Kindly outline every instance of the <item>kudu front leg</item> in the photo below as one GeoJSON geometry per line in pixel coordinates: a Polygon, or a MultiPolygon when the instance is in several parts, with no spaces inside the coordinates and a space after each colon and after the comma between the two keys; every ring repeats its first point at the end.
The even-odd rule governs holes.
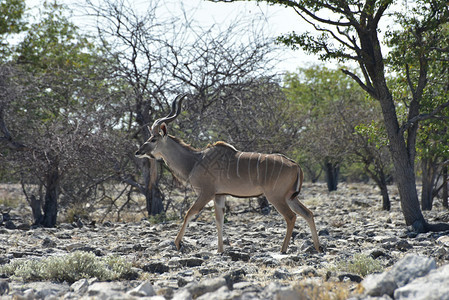
{"type": "Polygon", "coordinates": [[[223,240],[223,235],[224,213],[226,196],[224,195],[216,195],[214,200],[215,214],[217,230],[218,238],[218,252],[221,253],[224,251],[223,240]]]}
{"type": "Polygon", "coordinates": [[[186,230],[188,224],[194,217],[196,215],[200,212],[209,201],[213,199],[213,194],[201,194],[198,198],[193,204],[187,212],[185,217],[184,218],[183,224],[174,242],[177,249],[180,250],[181,246],[181,242],[186,230]]]}

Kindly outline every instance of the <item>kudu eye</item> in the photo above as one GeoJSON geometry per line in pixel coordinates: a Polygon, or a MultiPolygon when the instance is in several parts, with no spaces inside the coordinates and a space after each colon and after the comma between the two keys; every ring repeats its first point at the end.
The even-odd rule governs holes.
{"type": "Polygon", "coordinates": [[[156,141],[156,139],[154,138],[150,140],[150,143],[155,143],[156,141]]]}

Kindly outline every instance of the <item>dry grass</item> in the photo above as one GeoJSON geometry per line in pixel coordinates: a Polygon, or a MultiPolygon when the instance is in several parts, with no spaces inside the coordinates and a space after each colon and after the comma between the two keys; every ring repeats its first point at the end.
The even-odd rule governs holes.
{"type": "Polygon", "coordinates": [[[19,206],[21,204],[26,203],[25,197],[23,196],[21,188],[19,184],[0,184],[0,206],[8,207],[11,208],[15,208],[19,206]]]}
{"type": "Polygon", "coordinates": [[[305,281],[303,281],[293,287],[298,299],[317,300],[341,300],[348,299],[350,295],[351,285],[350,283],[340,282],[325,282],[320,284],[316,284],[305,281]]]}

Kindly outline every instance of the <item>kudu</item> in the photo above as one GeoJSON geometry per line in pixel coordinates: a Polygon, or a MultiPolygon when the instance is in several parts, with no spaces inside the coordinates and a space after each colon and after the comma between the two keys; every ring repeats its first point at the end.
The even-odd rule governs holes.
{"type": "Polygon", "coordinates": [[[179,251],[188,222],[202,210],[207,203],[214,199],[215,215],[218,234],[218,252],[223,252],[223,239],[222,232],[223,228],[225,199],[227,194],[238,197],[252,197],[264,195],[285,219],[287,224],[287,232],[280,252],[286,253],[296,219],[296,213],[303,217],[307,222],[311,230],[314,245],[317,251],[321,250],[315,225],[313,213],[300,202],[297,197],[301,189],[303,181],[303,173],[299,165],[290,159],[280,154],[266,154],[238,151],[233,146],[223,142],[218,142],[201,151],[195,149],[173,136],[167,134],[167,124],[173,121],[179,114],[181,110],[181,104],[186,94],[177,97],[173,103],[171,111],[167,116],[156,120],[150,129],[151,136],[139,149],[135,154],[139,158],[145,157],[163,159],[175,176],[182,181],[190,183],[199,197],[188,210],[181,228],[175,240],[175,244],[179,251]]]}

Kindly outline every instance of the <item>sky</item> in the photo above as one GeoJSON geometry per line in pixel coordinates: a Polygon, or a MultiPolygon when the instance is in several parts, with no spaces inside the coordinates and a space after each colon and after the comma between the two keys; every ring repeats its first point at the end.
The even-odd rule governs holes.
{"type": "MultiPolygon", "coordinates": [[[[218,3],[202,0],[167,0],[158,2],[165,9],[166,13],[175,15],[182,14],[183,9],[191,14],[197,23],[207,28],[215,24],[221,26],[225,26],[234,20],[239,17],[260,19],[260,21],[266,36],[275,37],[292,31],[301,32],[308,27],[292,9],[279,6],[270,6],[265,3],[258,3],[254,1],[240,1],[229,3],[218,3]]],[[[315,64],[321,63],[316,56],[308,55],[301,50],[292,50],[287,47],[283,47],[280,55],[281,60],[277,67],[277,71],[282,72],[287,71],[292,72],[296,71],[298,67],[306,67],[315,64]]],[[[127,0],[132,5],[144,11],[148,4],[149,0],[127,0]]],[[[58,0],[58,3],[63,3],[73,9],[83,1],[71,0],[58,0]]],[[[76,13],[72,21],[78,26],[83,28],[83,21],[85,17],[76,13]]],[[[40,7],[41,0],[26,0],[27,6],[33,8],[40,7]]]]}

